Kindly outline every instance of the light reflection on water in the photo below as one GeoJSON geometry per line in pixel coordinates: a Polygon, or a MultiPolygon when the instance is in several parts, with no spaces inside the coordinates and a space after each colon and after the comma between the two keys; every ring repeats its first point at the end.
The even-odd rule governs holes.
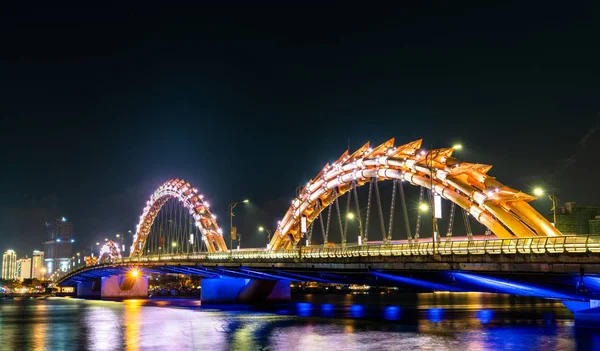
{"type": "Polygon", "coordinates": [[[331,349],[344,350],[367,349],[394,350],[410,349],[441,350],[551,350],[600,349],[600,338],[592,332],[575,330],[571,314],[557,301],[542,300],[489,294],[454,293],[450,294],[384,295],[299,295],[289,304],[262,307],[236,306],[200,306],[199,300],[129,300],[122,302],[67,299],[0,300],[0,348],[10,350],[164,350],[168,349],[187,350],[197,349],[202,350],[318,350],[331,349]]]}

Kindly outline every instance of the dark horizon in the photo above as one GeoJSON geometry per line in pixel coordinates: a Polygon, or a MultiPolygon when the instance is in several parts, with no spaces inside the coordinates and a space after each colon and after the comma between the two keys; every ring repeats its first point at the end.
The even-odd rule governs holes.
{"type": "MultiPolygon", "coordinates": [[[[22,256],[42,247],[44,223],[65,216],[74,223],[75,248],[82,249],[108,236],[134,229],[146,200],[159,185],[170,178],[185,178],[208,197],[225,233],[228,227],[227,203],[248,197],[253,205],[237,211],[236,222],[244,234],[245,247],[262,245],[262,237],[254,235],[257,225],[274,226],[287,209],[298,184],[304,184],[349,147],[354,150],[369,140],[375,146],[395,136],[398,145],[422,138],[424,147],[448,147],[459,141],[465,148],[455,156],[465,161],[494,165],[489,173],[508,186],[530,193],[533,186],[554,187],[560,203],[568,201],[598,206],[599,138],[600,50],[595,43],[600,30],[596,3],[564,8],[561,3],[528,4],[472,3],[462,7],[443,4],[408,4],[383,8],[344,7],[332,8],[177,8],[154,10],[48,8],[22,9],[5,6],[0,16],[0,30],[4,39],[0,60],[0,117],[0,150],[4,166],[0,174],[0,251],[13,248],[22,256]]],[[[532,204],[544,214],[549,212],[549,201],[539,200],[532,204]]]]}

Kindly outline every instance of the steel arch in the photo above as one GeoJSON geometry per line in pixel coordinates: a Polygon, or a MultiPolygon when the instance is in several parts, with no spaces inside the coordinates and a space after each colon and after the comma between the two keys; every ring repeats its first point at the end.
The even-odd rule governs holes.
{"type": "Polygon", "coordinates": [[[420,187],[432,189],[437,194],[461,207],[500,238],[547,236],[561,236],[561,233],[527,203],[536,198],[506,186],[486,174],[493,166],[463,162],[451,157],[454,150],[450,148],[430,150],[421,149],[422,139],[395,148],[393,138],[373,149],[368,142],[352,154],[347,151],[333,164],[327,164],[319,174],[309,182],[295,199],[281,221],[268,247],[269,250],[289,249],[295,246],[303,236],[300,232],[300,218],[306,216],[308,226],[316,219],[318,215],[338,197],[350,190],[353,183],[360,187],[371,179],[384,180],[398,179],[420,187]]]}
{"type": "Polygon", "coordinates": [[[142,256],[143,249],[155,219],[164,204],[170,199],[178,199],[194,219],[195,224],[201,231],[203,240],[206,245],[208,252],[227,251],[226,245],[222,235],[222,232],[217,223],[215,216],[211,214],[208,202],[204,201],[203,195],[199,194],[197,188],[192,187],[189,183],[182,179],[172,179],[166,182],[155,191],[147,202],[142,214],[133,239],[130,256],[142,256]]]}

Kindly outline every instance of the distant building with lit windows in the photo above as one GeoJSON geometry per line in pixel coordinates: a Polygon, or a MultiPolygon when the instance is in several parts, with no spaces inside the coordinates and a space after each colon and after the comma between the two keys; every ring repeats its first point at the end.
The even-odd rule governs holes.
{"type": "Polygon", "coordinates": [[[33,253],[32,257],[31,278],[37,279],[41,280],[45,278],[45,274],[47,269],[45,268],[44,259],[44,251],[34,250],[33,253]]]}
{"type": "Polygon", "coordinates": [[[21,258],[17,260],[17,268],[16,266],[17,274],[17,278],[21,280],[28,279],[32,278],[31,277],[31,273],[32,259],[27,257],[23,258],[21,258]]]}
{"type": "Polygon", "coordinates": [[[2,279],[7,280],[13,280],[17,278],[17,258],[15,250],[8,250],[3,254],[2,261],[2,279]]]}
{"type": "MultiPolygon", "coordinates": [[[[566,202],[563,206],[557,207],[556,214],[556,228],[562,233],[566,235],[583,235],[600,234],[600,206],[577,206],[575,202],[566,202]]],[[[552,221],[553,214],[551,214],[547,217],[552,221]]]]}
{"type": "Polygon", "coordinates": [[[65,217],[56,220],[54,223],[46,222],[45,256],[44,260],[48,275],[49,275],[59,270],[66,272],[69,268],[69,262],[72,255],[72,245],[74,242],[72,224],[65,217]]]}

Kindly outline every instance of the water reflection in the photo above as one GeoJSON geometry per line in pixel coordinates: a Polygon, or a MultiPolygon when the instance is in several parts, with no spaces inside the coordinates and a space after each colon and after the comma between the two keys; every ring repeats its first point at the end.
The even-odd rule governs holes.
{"type": "Polygon", "coordinates": [[[288,350],[359,349],[425,349],[446,350],[460,348],[468,350],[544,350],[591,349],[599,345],[598,336],[575,330],[571,315],[559,302],[488,294],[461,294],[424,294],[401,296],[373,295],[314,295],[298,297],[298,301],[286,305],[256,307],[228,306],[199,306],[198,300],[131,300],[120,302],[55,299],[18,301],[2,300],[0,306],[0,344],[2,348],[25,350],[159,350],[166,349],[189,350],[231,350],[284,349],[288,350]]]}
{"type": "Polygon", "coordinates": [[[384,319],[389,320],[396,320],[400,319],[400,308],[397,306],[387,306],[389,307],[385,307],[383,315],[384,319]]]}
{"type": "Polygon", "coordinates": [[[123,314],[123,323],[125,326],[125,349],[128,351],[135,351],[139,350],[140,331],[141,327],[140,319],[142,302],[139,300],[128,300],[124,302],[125,306],[125,310],[123,314]]]}
{"type": "Polygon", "coordinates": [[[482,324],[489,324],[493,316],[493,311],[484,309],[476,312],[476,316],[482,324]]]}
{"type": "Polygon", "coordinates": [[[31,349],[35,351],[41,351],[46,350],[47,327],[49,323],[48,319],[47,309],[47,305],[43,304],[38,304],[34,306],[34,313],[33,317],[36,322],[28,325],[29,333],[28,333],[31,338],[31,349]]]}

